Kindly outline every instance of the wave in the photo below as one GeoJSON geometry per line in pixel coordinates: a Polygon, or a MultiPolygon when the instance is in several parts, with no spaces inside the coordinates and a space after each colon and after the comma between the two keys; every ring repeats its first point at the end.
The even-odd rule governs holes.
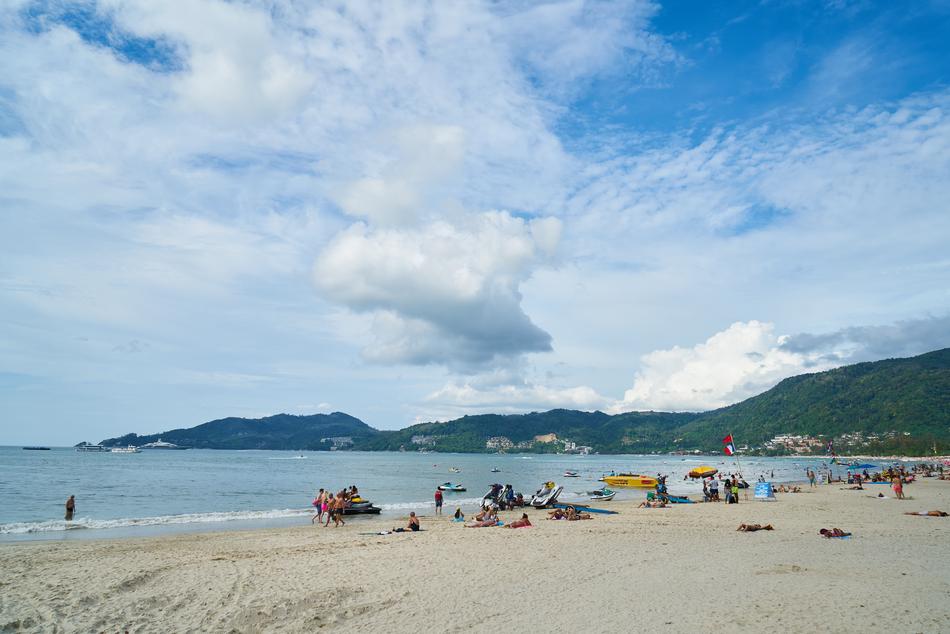
{"type": "MultiPolygon", "coordinates": [[[[300,509],[278,509],[259,511],[239,511],[184,514],[136,518],[96,519],[81,517],[67,523],[63,520],[52,520],[37,522],[19,522],[0,524],[0,535],[16,535],[90,529],[112,529],[145,526],[161,526],[189,524],[218,523],[289,518],[308,518],[314,513],[310,507],[300,509]]],[[[384,511],[398,512],[430,507],[434,507],[434,501],[420,501],[382,504],[377,505],[384,511]]],[[[471,507],[480,505],[482,498],[447,499],[445,506],[471,507]]]]}
{"type": "Polygon", "coordinates": [[[197,513],[137,518],[102,519],[78,518],[68,523],[63,520],[51,520],[39,522],[21,522],[0,524],[0,535],[28,534],[83,529],[105,529],[141,526],[155,526],[183,524],[275,519],[280,518],[305,517],[312,515],[311,509],[274,509],[276,510],[197,513]]]}

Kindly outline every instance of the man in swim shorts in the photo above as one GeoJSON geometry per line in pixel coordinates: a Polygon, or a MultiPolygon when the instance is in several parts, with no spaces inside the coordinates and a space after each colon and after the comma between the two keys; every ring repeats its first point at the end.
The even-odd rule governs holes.
{"type": "Polygon", "coordinates": [[[441,490],[437,488],[434,495],[436,514],[441,515],[443,503],[443,494],[441,490]]]}
{"type": "Polygon", "coordinates": [[[68,499],[65,504],[65,521],[72,521],[74,515],[75,509],[75,502],[74,495],[70,495],[68,499]]]}

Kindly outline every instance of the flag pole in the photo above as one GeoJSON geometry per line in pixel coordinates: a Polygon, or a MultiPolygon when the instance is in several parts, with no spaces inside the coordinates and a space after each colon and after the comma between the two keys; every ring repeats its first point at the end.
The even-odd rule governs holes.
{"type": "Polygon", "coordinates": [[[741,467],[739,460],[738,453],[738,449],[737,444],[734,439],[734,436],[731,431],[729,435],[733,440],[733,445],[735,449],[734,455],[737,466],[737,470],[739,474],[740,478],[742,478],[741,467]]]}

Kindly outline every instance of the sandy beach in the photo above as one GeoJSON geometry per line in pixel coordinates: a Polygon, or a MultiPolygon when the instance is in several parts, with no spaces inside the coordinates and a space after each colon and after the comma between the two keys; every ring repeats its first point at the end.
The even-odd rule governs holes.
{"type": "MultiPolygon", "coordinates": [[[[950,631],[950,518],[906,516],[904,511],[950,510],[950,482],[925,479],[904,489],[910,500],[896,501],[889,487],[869,484],[864,491],[845,491],[837,483],[793,494],[779,494],[776,502],[744,501],[738,505],[698,504],[639,510],[633,502],[604,504],[621,513],[578,522],[545,521],[540,510],[528,513],[537,526],[526,529],[468,529],[445,518],[422,517],[424,532],[414,534],[362,535],[398,524],[392,517],[359,518],[338,529],[311,526],[146,538],[9,543],[0,546],[0,627],[5,631],[115,632],[300,631],[324,628],[341,631],[394,631],[420,627],[433,631],[460,631],[479,626],[502,630],[546,631],[565,628],[599,632],[642,631],[878,631],[927,632],[950,631]],[[817,534],[821,527],[839,527],[854,534],[850,539],[824,539],[817,534]],[[735,530],[739,523],[773,523],[773,532],[742,533],[735,530]]],[[[503,519],[511,520],[521,513],[504,513],[503,519]]]]}

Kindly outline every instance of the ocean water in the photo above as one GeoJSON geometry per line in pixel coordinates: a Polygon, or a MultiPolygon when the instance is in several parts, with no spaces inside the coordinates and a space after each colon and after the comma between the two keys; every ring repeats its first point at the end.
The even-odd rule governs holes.
{"type": "MultiPolygon", "coordinates": [[[[705,463],[727,472],[735,472],[735,462],[723,456],[557,455],[496,455],[474,454],[188,450],[180,451],[154,450],[133,454],[85,453],[69,448],[55,448],[49,451],[26,451],[18,447],[1,447],[0,452],[0,539],[66,539],[154,534],[181,531],[222,530],[310,523],[312,497],[320,486],[335,491],[356,484],[362,495],[396,518],[411,510],[432,511],[435,486],[448,481],[465,485],[467,492],[445,493],[445,510],[475,508],[492,483],[511,484],[528,498],[546,481],[553,480],[564,486],[563,501],[586,500],[585,492],[603,486],[597,479],[610,471],[668,475],[670,493],[700,496],[701,484],[683,480],[686,471],[705,463]],[[64,502],[71,494],[76,496],[77,515],[69,525],[64,520],[64,502]],[[578,471],[580,478],[563,478],[566,469],[578,471]],[[450,467],[460,468],[460,473],[449,472],[450,467]]],[[[827,460],[800,458],[742,458],[742,472],[751,484],[761,473],[774,482],[804,480],[805,468],[827,469],[827,460]]],[[[617,499],[642,499],[643,490],[618,489],[617,499]]]]}

